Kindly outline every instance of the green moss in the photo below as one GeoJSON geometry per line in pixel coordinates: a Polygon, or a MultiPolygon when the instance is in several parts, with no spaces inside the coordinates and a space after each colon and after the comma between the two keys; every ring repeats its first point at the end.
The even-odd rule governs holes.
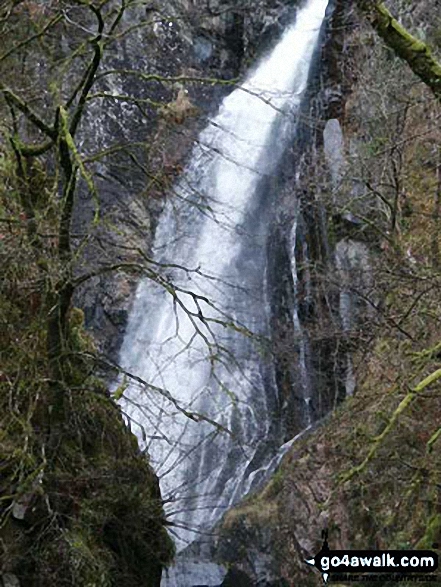
{"type": "MultiPolygon", "coordinates": [[[[6,324],[0,381],[0,568],[17,576],[24,587],[51,585],[59,587],[158,587],[163,566],[173,558],[173,545],[167,533],[158,482],[145,454],[141,453],[136,438],[126,427],[120,412],[103,381],[93,375],[93,341],[85,331],[83,311],[75,308],[70,311],[68,348],[71,358],[71,387],[64,390],[64,419],[54,431],[51,425],[51,403],[54,391],[59,393],[49,376],[46,352],[47,311],[41,286],[53,267],[42,251],[38,256],[20,244],[26,226],[11,224],[2,257],[5,278],[0,285],[0,311],[2,322],[6,324]],[[12,514],[19,505],[24,518],[17,521],[12,514]],[[29,284],[32,285],[32,306],[29,302],[29,284]],[[22,281],[28,285],[24,290],[20,286],[22,281]]],[[[7,208],[15,207],[12,200],[1,200],[7,208]]]]}
{"type": "Polygon", "coordinates": [[[406,61],[413,71],[427,86],[431,88],[437,98],[441,100],[441,65],[434,57],[430,49],[426,44],[409,33],[392,15],[383,3],[376,4],[374,5],[365,3],[364,9],[377,32],[394,51],[400,58],[406,61]]]}
{"type": "Polygon", "coordinates": [[[262,499],[266,500],[270,500],[278,496],[283,489],[284,479],[284,475],[282,467],[280,467],[275,473],[261,495],[262,499]]]}
{"type": "Polygon", "coordinates": [[[68,530],[59,534],[56,540],[43,549],[41,553],[40,576],[44,580],[50,581],[56,579],[54,575],[54,561],[58,560],[66,582],[68,580],[73,587],[111,587],[112,583],[111,573],[112,567],[112,560],[108,553],[102,550],[94,539],[83,527],[79,529],[68,530]]]}
{"type": "Polygon", "coordinates": [[[417,548],[424,549],[429,549],[433,548],[433,544],[440,544],[441,540],[441,514],[435,514],[428,520],[426,531],[422,539],[417,543],[417,548]]]}
{"type": "MultiPolygon", "coordinates": [[[[107,396],[85,390],[70,394],[68,421],[63,433],[63,439],[50,463],[41,462],[36,455],[26,458],[14,448],[14,439],[3,439],[0,445],[1,452],[9,463],[11,494],[20,494],[10,500],[26,496],[30,506],[25,515],[24,526],[27,534],[20,537],[20,549],[10,543],[2,554],[3,560],[25,585],[31,587],[43,584],[98,587],[129,586],[158,587],[162,569],[173,557],[173,545],[166,531],[158,483],[146,457],[139,451],[135,437],[125,428],[118,408],[107,396]],[[18,467],[32,469],[18,489],[12,489],[14,470],[18,467]]],[[[0,532],[0,538],[4,539],[14,525],[14,520],[10,518],[0,532]]]]}

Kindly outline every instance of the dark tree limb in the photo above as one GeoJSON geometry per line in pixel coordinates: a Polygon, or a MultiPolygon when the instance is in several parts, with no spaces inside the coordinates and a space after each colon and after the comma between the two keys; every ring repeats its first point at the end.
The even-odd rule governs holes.
{"type": "Polygon", "coordinates": [[[0,92],[2,92],[9,103],[13,104],[17,109],[23,113],[30,122],[44,134],[54,141],[57,135],[56,129],[55,129],[44,122],[42,118],[30,107],[28,103],[24,101],[11,90],[5,87],[0,82],[0,92]]]}
{"type": "Polygon", "coordinates": [[[95,76],[100,65],[103,54],[102,38],[104,27],[104,21],[101,12],[91,4],[87,5],[97,18],[98,28],[96,36],[92,41],[94,48],[94,54],[91,62],[85,73],[85,75],[82,81],[82,89],[76,110],[73,115],[69,130],[70,134],[74,137],[82,116],[89,93],[95,81],[95,76]]]}
{"type": "Polygon", "coordinates": [[[48,32],[48,30],[57,24],[63,19],[63,15],[59,14],[52,19],[39,31],[33,35],[14,45],[0,56],[0,62],[3,61],[15,52],[19,50],[33,42],[33,41],[42,37],[48,32]]]}

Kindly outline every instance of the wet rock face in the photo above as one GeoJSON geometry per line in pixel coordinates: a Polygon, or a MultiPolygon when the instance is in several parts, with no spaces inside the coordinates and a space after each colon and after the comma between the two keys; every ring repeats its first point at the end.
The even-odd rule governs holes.
{"type": "MultiPolygon", "coordinates": [[[[137,269],[109,273],[104,269],[110,265],[144,264],[149,253],[158,215],[162,209],[164,197],[173,187],[189,156],[193,142],[210,114],[215,112],[222,98],[229,90],[225,85],[149,82],[134,75],[117,74],[102,78],[94,88],[94,93],[104,92],[116,96],[129,96],[143,101],[141,107],[132,100],[97,98],[89,102],[82,128],[82,151],[91,155],[108,150],[119,144],[133,145],[101,157],[93,168],[99,193],[100,224],[91,233],[96,237],[86,249],[80,272],[91,271],[100,273],[77,290],[75,303],[84,309],[87,326],[93,333],[100,349],[106,355],[116,359],[136,283],[141,279],[137,269]]],[[[239,6],[223,1],[213,1],[203,5],[187,0],[173,0],[165,5],[152,1],[127,10],[122,28],[133,28],[132,32],[119,40],[105,53],[102,69],[136,70],[144,74],[157,74],[164,77],[182,76],[230,79],[237,77],[277,35],[292,15],[293,7],[279,0],[269,0],[255,4],[249,1],[239,6]]],[[[82,234],[90,232],[97,203],[84,194],[76,202],[74,231],[82,234]]],[[[68,50],[71,40],[63,37],[60,44],[68,50]]]]}
{"type": "MultiPolygon", "coordinates": [[[[348,234],[341,232],[336,239],[329,229],[333,202],[333,188],[344,165],[344,146],[341,128],[348,89],[345,85],[344,72],[336,66],[337,55],[345,50],[344,30],[350,16],[343,2],[332,2],[333,13],[318,50],[317,66],[312,75],[301,118],[296,142],[284,158],[279,179],[279,201],[273,224],[268,250],[273,336],[276,353],[276,373],[281,400],[279,418],[282,435],[286,441],[307,426],[309,417],[313,422],[322,418],[344,400],[348,391],[348,343],[345,339],[342,318],[351,311],[334,276],[338,273],[347,280],[367,262],[368,252],[365,245],[348,240],[348,234]],[[305,405],[304,393],[300,376],[302,365],[306,368],[312,393],[309,405],[305,405]],[[304,360],[299,360],[302,351],[298,332],[293,325],[292,307],[297,307],[297,319],[302,329],[304,360]]],[[[321,547],[317,538],[327,523],[326,513],[322,513],[318,504],[324,502],[329,491],[328,480],[333,474],[326,465],[325,447],[321,445],[313,449],[313,456],[304,459],[320,460],[312,473],[301,463],[298,474],[287,480],[277,474],[262,495],[227,514],[221,527],[216,549],[217,560],[230,566],[230,572],[243,573],[245,585],[267,587],[316,584],[303,560],[321,547]]],[[[290,454],[290,463],[303,456],[299,454],[290,454]]],[[[358,312],[350,312],[355,319],[358,312]]]]}
{"type": "MultiPolygon", "coordinates": [[[[329,525],[330,513],[325,509],[321,509],[329,494],[333,472],[332,467],[327,464],[327,448],[324,442],[317,444],[311,439],[309,450],[302,447],[292,452],[262,494],[227,514],[221,527],[217,544],[217,556],[220,561],[229,565],[231,569],[244,574],[249,582],[244,585],[255,587],[294,587],[298,585],[312,587],[318,584],[316,576],[304,562],[305,558],[313,557],[321,548],[320,538],[322,529],[329,525]]],[[[342,535],[337,542],[333,534],[333,548],[344,548],[348,523],[343,511],[333,511],[330,517],[338,515],[342,535]]]]}
{"type": "Polygon", "coordinates": [[[268,46],[292,19],[298,2],[289,2],[285,0],[265,0],[256,3],[251,0],[245,0],[239,3],[226,0],[210,0],[203,5],[197,2],[175,0],[172,4],[176,14],[180,13],[193,29],[193,42],[194,54],[206,65],[213,65],[218,60],[238,70],[242,70],[255,60],[256,56],[266,50],[268,46]]]}
{"type": "Polygon", "coordinates": [[[276,376],[279,393],[278,419],[283,441],[287,441],[335,408],[346,396],[346,382],[348,374],[347,342],[342,334],[339,282],[336,278],[336,241],[330,230],[335,186],[344,164],[344,144],[341,128],[344,106],[348,93],[345,87],[343,71],[336,64],[338,55],[345,51],[345,34],[350,16],[342,1],[334,1],[329,4],[327,26],[323,29],[308,87],[299,116],[296,138],[290,150],[285,153],[278,175],[276,190],[278,201],[271,225],[268,246],[268,274],[272,335],[274,346],[276,376]]]}

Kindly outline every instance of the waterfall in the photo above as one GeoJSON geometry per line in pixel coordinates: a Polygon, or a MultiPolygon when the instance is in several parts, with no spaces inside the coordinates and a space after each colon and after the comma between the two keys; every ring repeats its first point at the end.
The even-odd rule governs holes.
{"type": "Polygon", "coordinates": [[[148,385],[129,379],[122,407],[148,452],[161,483],[162,492],[181,547],[193,540],[197,531],[209,529],[226,510],[259,482],[279,449],[277,435],[272,433],[277,395],[273,371],[264,342],[269,332],[265,269],[268,216],[274,203],[271,182],[281,155],[295,132],[296,116],[307,81],[328,0],[308,0],[270,54],[263,58],[242,85],[225,98],[216,116],[210,121],[194,146],[190,162],[169,198],[157,228],[153,254],[154,262],[148,267],[149,275],[138,286],[120,354],[120,363],[124,370],[145,381],[148,385]]]}

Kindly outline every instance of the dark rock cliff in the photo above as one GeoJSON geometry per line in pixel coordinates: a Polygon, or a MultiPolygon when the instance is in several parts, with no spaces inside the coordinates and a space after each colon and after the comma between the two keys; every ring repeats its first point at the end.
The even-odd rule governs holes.
{"type": "MultiPolygon", "coordinates": [[[[396,314],[407,318],[404,298],[426,295],[417,286],[409,292],[397,276],[411,275],[415,283],[421,278],[412,263],[429,259],[421,223],[408,211],[419,207],[427,217],[431,214],[420,196],[433,173],[437,136],[432,129],[437,116],[433,103],[404,67],[380,43],[347,2],[335,0],[330,25],[323,36],[303,109],[297,140],[283,159],[275,191],[278,195],[268,247],[273,339],[280,398],[275,408],[275,435],[287,441],[312,421],[318,421],[335,408],[339,411],[292,450],[266,490],[226,516],[216,549],[218,559],[232,567],[224,585],[316,585],[319,581],[303,563],[303,558],[319,549],[321,530],[329,526],[334,548],[436,544],[439,534],[439,501],[436,472],[440,468],[431,453],[423,470],[418,464],[436,424],[430,414],[439,410],[438,399],[412,414],[422,423],[416,432],[411,418],[380,452],[380,460],[349,486],[339,485],[339,475],[351,470],[394,412],[406,389],[406,373],[414,372],[403,357],[406,352],[422,352],[436,342],[430,326],[425,333],[416,322],[406,328],[396,314]],[[403,255],[390,261],[389,253],[397,251],[390,232],[388,203],[395,197],[402,221],[399,247],[403,255]],[[301,360],[307,367],[309,386],[313,391],[309,405],[305,406],[301,375],[301,360]],[[402,464],[396,447],[412,446],[411,462],[402,464]],[[396,516],[384,496],[389,491],[404,513],[396,516]],[[412,136],[430,136],[431,146],[421,140],[413,151],[409,145],[412,136]],[[385,400],[381,392],[397,379],[402,382],[385,400]],[[379,196],[371,178],[387,176],[379,196]],[[293,328],[293,308],[297,308],[302,336],[293,328]],[[405,351],[402,339],[419,342],[405,351]],[[406,138],[406,150],[398,151],[402,133],[406,138]],[[389,262],[387,276],[376,269],[389,262]],[[356,391],[356,399],[342,401],[356,391]],[[406,110],[406,121],[398,113],[406,110]],[[411,501],[418,504],[412,514],[411,501]],[[403,93],[409,96],[403,107],[403,93]],[[403,172],[404,161],[410,171],[403,172]]],[[[168,105],[149,109],[148,116],[135,113],[122,122],[120,105],[90,112],[106,146],[110,137],[128,138],[149,145],[137,152],[143,168],[123,156],[116,168],[106,167],[101,191],[108,221],[101,240],[111,240],[112,250],[89,251],[90,262],[114,260],[115,248],[130,246],[135,262],[141,253],[148,255],[163,198],[184,166],[198,132],[229,88],[221,84],[193,84],[184,80],[177,85],[132,86],[128,91],[168,105]]],[[[226,80],[239,76],[290,19],[291,7],[286,3],[266,1],[255,6],[212,2],[202,8],[193,3],[175,1],[160,9],[153,3],[148,8],[155,17],[148,40],[141,35],[120,54],[124,65],[167,76],[206,77],[226,80]]],[[[137,278],[121,274],[110,277],[98,276],[78,294],[78,303],[85,308],[87,323],[99,340],[104,353],[116,358],[137,278]]],[[[428,22],[421,5],[403,15],[409,25],[421,22],[421,32],[436,43],[436,27],[428,22]]],[[[434,300],[429,299],[427,312],[433,316],[434,300]]],[[[428,10],[436,10],[435,2],[427,2],[428,10]]],[[[399,12],[401,3],[390,3],[399,12]]]]}
{"type": "MultiPolygon", "coordinates": [[[[121,143],[132,144],[127,150],[101,158],[98,168],[101,222],[94,245],[87,250],[88,261],[93,270],[120,262],[144,262],[149,253],[158,214],[162,210],[163,200],[184,167],[194,141],[209,115],[215,112],[229,85],[228,80],[234,80],[271,44],[292,16],[294,6],[278,1],[259,2],[257,7],[246,1],[238,7],[227,2],[214,2],[201,6],[196,3],[174,0],[165,6],[151,2],[146,7],[129,10],[125,18],[128,25],[134,27],[135,33],[120,41],[105,59],[105,67],[158,75],[165,78],[182,77],[183,82],[163,83],[139,79],[135,76],[124,76],[97,84],[100,91],[110,94],[130,96],[148,102],[143,110],[129,101],[110,97],[94,100],[89,107],[83,130],[85,147],[91,151],[104,150],[121,143]],[[212,79],[214,83],[190,82],[194,78],[212,79]],[[135,30],[146,18],[145,10],[151,23],[135,30]]],[[[87,327],[91,329],[105,355],[116,359],[136,283],[140,278],[121,273],[106,273],[88,281],[77,293],[77,304],[84,309],[87,327]]],[[[76,224],[79,231],[90,223],[93,216],[93,202],[82,201],[77,207],[76,224]]]]}
{"type": "MultiPolygon", "coordinates": [[[[323,129],[327,120],[342,121],[350,77],[337,65],[344,50],[345,8],[337,1],[329,6],[330,24],[324,32],[317,53],[307,95],[303,103],[295,143],[284,156],[275,184],[270,187],[276,202],[273,208],[268,249],[268,272],[273,338],[279,395],[278,404],[274,406],[275,436],[278,442],[290,439],[311,421],[323,416],[346,396],[349,378],[347,341],[342,333],[337,284],[329,284],[329,275],[335,271],[335,242],[330,242],[327,225],[332,203],[324,200],[323,195],[331,192],[331,173],[319,154],[323,141],[323,129]],[[293,330],[293,311],[298,312],[302,334],[293,330]],[[316,389],[305,407],[305,386],[316,389]],[[315,175],[314,186],[311,180],[311,168],[315,175]]],[[[171,84],[147,83],[128,77],[123,88],[111,87],[113,93],[144,97],[162,105],[143,114],[121,102],[96,102],[90,109],[83,133],[88,137],[91,128],[96,130],[90,148],[96,148],[97,136],[102,149],[123,141],[144,145],[102,161],[99,169],[101,208],[104,220],[98,229],[97,243],[86,253],[93,268],[121,262],[143,262],[148,257],[157,219],[165,196],[173,190],[173,184],[184,167],[198,132],[228,90],[228,85],[183,82],[171,84]]],[[[265,2],[253,7],[246,3],[237,9],[227,3],[215,3],[203,8],[192,3],[177,1],[160,10],[154,3],[148,8],[154,22],[121,46],[116,57],[110,56],[108,66],[134,69],[167,77],[176,76],[229,80],[241,75],[247,66],[268,49],[294,15],[295,5],[281,2],[265,2]]],[[[98,276],[88,281],[77,294],[77,302],[85,311],[86,323],[99,342],[103,354],[116,361],[138,275],[117,272],[98,276]]],[[[82,202],[77,215],[78,226],[88,222],[92,213],[82,202]]],[[[135,11],[126,18],[134,26],[142,16],[135,11]]]]}
{"type": "MultiPolygon", "coordinates": [[[[69,410],[69,422],[55,454],[47,448],[44,435],[43,407],[39,405],[33,417],[33,429],[27,431],[27,448],[19,449],[21,437],[17,426],[4,426],[0,447],[1,469],[0,492],[2,496],[0,538],[0,582],[6,587],[38,587],[49,585],[82,587],[87,585],[114,586],[121,585],[159,587],[163,567],[173,558],[173,544],[167,534],[158,480],[149,464],[147,456],[139,450],[137,439],[125,427],[118,408],[111,404],[103,389],[97,382],[95,387],[72,393],[69,410]]],[[[15,398],[15,403],[32,404],[35,390],[30,385],[25,396],[15,398]]],[[[8,408],[2,398],[2,411],[8,408]]]]}
{"type": "Polygon", "coordinates": [[[323,131],[328,119],[340,124],[349,90],[343,72],[337,64],[346,50],[344,30],[349,17],[347,9],[342,2],[332,2],[328,8],[328,18],[316,53],[307,91],[302,105],[294,144],[285,154],[279,171],[277,184],[274,188],[278,200],[272,221],[268,247],[269,288],[272,312],[272,332],[275,348],[276,372],[280,397],[280,413],[277,419],[282,423],[284,442],[290,439],[338,405],[346,396],[346,378],[347,350],[342,329],[339,302],[339,287],[330,277],[336,270],[335,240],[330,236],[329,219],[332,212],[332,171],[323,159],[323,131]],[[310,398],[305,405],[305,396],[310,398]]]}
{"type": "MultiPolygon", "coordinates": [[[[294,163],[284,161],[284,212],[274,226],[274,239],[286,244],[272,252],[277,266],[289,266],[289,231],[293,200],[300,200],[301,229],[309,249],[296,248],[299,282],[310,289],[298,292],[299,315],[310,338],[310,370],[317,395],[313,409],[319,419],[331,408],[337,409],[292,447],[267,488],[227,514],[220,527],[214,556],[230,569],[225,585],[236,579],[250,586],[320,585],[323,579],[303,562],[321,549],[323,529],[329,529],[331,549],[431,548],[440,551],[439,451],[432,449],[437,436],[440,395],[439,376],[439,277],[433,244],[437,230],[431,215],[436,210],[439,187],[437,144],[440,137],[432,122],[440,113],[432,95],[382,43],[352,7],[337,2],[334,24],[336,32],[322,57],[323,77],[312,83],[303,136],[309,148],[294,147],[294,163]],[[388,213],[395,198],[400,219],[398,234],[394,233],[394,217],[388,213]],[[422,284],[426,279],[434,289],[429,294],[422,284]],[[341,403],[347,392],[357,394],[341,403]],[[419,397],[416,389],[429,389],[419,397]]],[[[299,416],[303,401],[290,391],[298,372],[293,334],[282,329],[280,372],[283,376],[282,389],[287,389],[284,422],[288,435],[305,424],[299,416]]],[[[423,2],[407,12],[400,12],[400,2],[390,2],[391,10],[439,52],[435,24],[429,19],[436,11],[436,2],[423,2]]],[[[281,283],[274,269],[276,307],[285,308],[285,319],[289,329],[294,287],[289,279],[281,283]]],[[[374,584],[391,585],[387,578],[377,577],[374,584]]],[[[279,332],[282,313],[274,317],[279,332]]],[[[438,576],[432,584],[441,584],[438,576]]]]}

